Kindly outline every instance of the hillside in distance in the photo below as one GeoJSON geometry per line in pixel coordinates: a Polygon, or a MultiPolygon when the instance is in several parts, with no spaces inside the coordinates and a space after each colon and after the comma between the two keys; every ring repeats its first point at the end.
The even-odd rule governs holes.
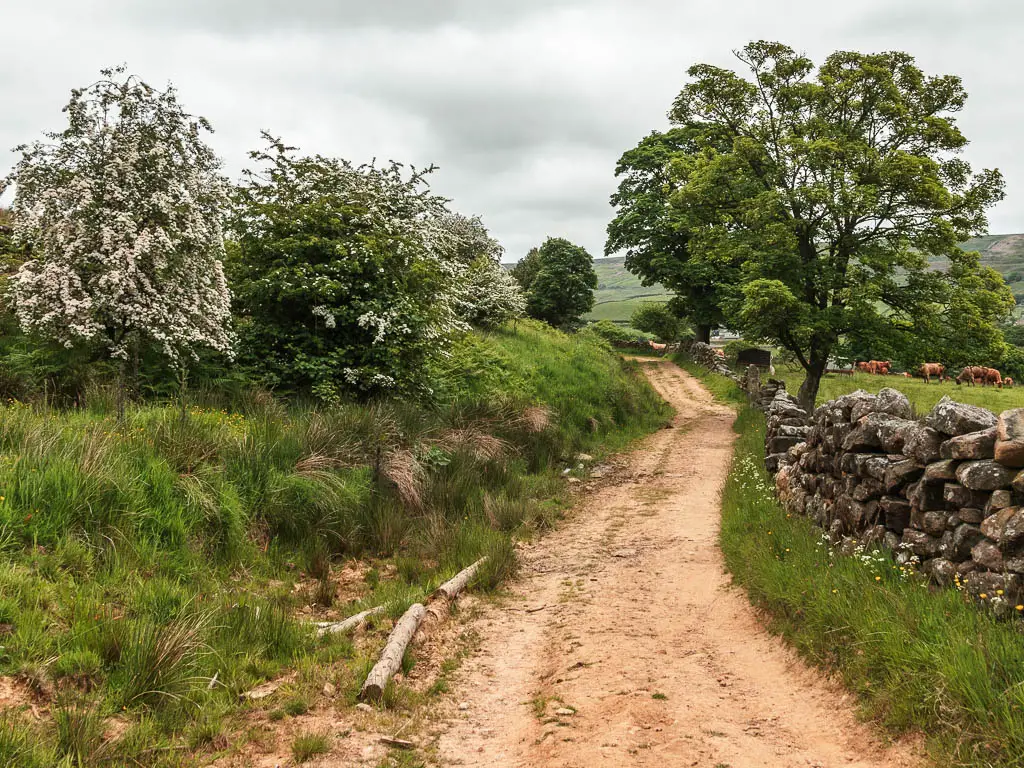
{"type": "MultiPolygon", "coordinates": [[[[594,259],[594,266],[598,279],[594,310],[587,316],[588,320],[608,319],[621,324],[627,324],[633,311],[645,302],[665,302],[672,294],[660,286],[642,286],[638,277],[625,270],[624,257],[608,257],[594,259]]],[[[961,245],[966,250],[980,252],[982,264],[994,268],[1002,274],[1018,299],[1018,304],[1024,304],[1024,234],[1004,234],[972,238],[961,245]]],[[[943,269],[949,265],[946,259],[932,259],[931,263],[935,269],[943,269]]]]}
{"type": "Polygon", "coordinates": [[[643,286],[639,278],[626,270],[624,257],[609,257],[594,259],[594,266],[598,281],[598,286],[595,292],[595,305],[593,311],[585,317],[589,320],[601,320],[606,319],[621,324],[627,324],[633,312],[644,302],[657,302],[662,303],[668,300],[672,294],[660,285],[643,286]]]}

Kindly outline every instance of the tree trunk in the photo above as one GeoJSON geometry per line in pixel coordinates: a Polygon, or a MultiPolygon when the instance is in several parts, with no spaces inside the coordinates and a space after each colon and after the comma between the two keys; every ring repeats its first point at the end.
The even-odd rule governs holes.
{"type": "Polygon", "coordinates": [[[342,633],[355,628],[364,623],[370,617],[384,612],[386,606],[378,606],[358,613],[340,622],[322,622],[317,624],[317,635],[322,636],[327,634],[342,633]]]}
{"type": "Polygon", "coordinates": [[[425,616],[426,608],[418,603],[410,607],[395,625],[382,652],[379,660],[368,675],[359,695],[359,699],[382,700],[386,684],[400,668],[405,651],[425,616]]]}
{"type": "Polygon", "coordinates": [[[179,369],[179,390],[180,412],[180,416],[182,423],[187,420],[186,398],[188,378],[188,368],[183,364],[179,369]]]}
{"type": "Polygon", "coordinates": [[[460,572],[454,577],[437,588],[431,598],[443,597],[450,601],[454,601],[470,582],[476,574],[481,565],[488,559],[484,556],[460,572]]]}
{"type": "Polygon", "coordinates": [[[809,414],[813,413],[822,377],[826,368],[827,356],[812,355],[806,370],[806,376],[798,392],[797,398],[801,407],[809,414]]]}
{"type": "Polygon", "coordinates": [[[122,359],[119,364],[118,372],[117,395],[116,399],[117,419],[119,424],[123,424],[125,415],[126,381],[127,373],[126,369],[127,365],[126,361],[122,359]]]}
{"type": "Polygon", "coordinates": [[[710,325],[697,325],[695,329],[696,339],[698,341],[706,344],[710,344],[711,331],[712,329],[710,325]]]}

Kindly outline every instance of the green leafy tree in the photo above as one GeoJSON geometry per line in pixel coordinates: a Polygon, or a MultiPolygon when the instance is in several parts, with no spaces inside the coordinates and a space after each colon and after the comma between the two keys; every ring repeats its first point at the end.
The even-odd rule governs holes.
{"type": "Polygon", "coordinates": [[[675,166],[701,151],[704,132],[686,127],[678,127],[665,132],[653,132],[621,157],[615,170],[620,183],[610,202],[618,210],[607,231],[606,256],[623,252],[627,269],[640,277],[643,286],[661,285],[675,293],[672,305],[674,315],[689,318],[695,326],[697,339],[709,343],[711,330],[725,322],[722,306],[723,289],[739,279],[739,259],[723,259],[716,263],[690,258],[687,246],[690,237],[680,212],[672,203],[673,196],[684,182],[675,166]]]}
{"type": "Polygon", "coordinates": [[[1019,325],[1015,323],[1004,327],[1003,332],[1006,343],[1018,347],[1024,347],[1024,325],[1019,325]]]}
{"type": "Polygon", "coordinates": [[[517,281],[524,292],[529,291],[536,276],[540,269],[541,265],[540,249],[536,247],[530,249],[525,257],[515,264],[511,270],[511,274],[517,281]]]}
{"type": "Polygon", "coordinates": [[[593,308],[597,277],[593,267],[593,258],[586,250],[562,238],[549,238],[538,250],[539,268],[527,292],[527,313],[532,317],[546,322],[556,327],[572,327],[578,325],[582,316],[593,308]]]}
{"type": "Polygon", "coordinates": [[[723,267],[715,299],[728,325],[750,338],[776,343],[793,353],[807,374],[798,396],[805,407],[812,407],[828,360],[843,339],[876,338],[903,345],[919,338],[912,352],[933,355],[950,352],[941,344],[969,330],[986,345],[1001,344],[996,326],[1013,305],[1007,286],[956,244],[987,229],[985,210],[1004,195],[1000,172],[988,169],[976,174],[958,155],[967,142],[954,119],[966,102],[966,92],[956,76],[925,76],[907,53],[835,52],[819,67],[781,43],[754,42],[736,53],[747,75],[703,63],[695,66],[669,114],[672,123],[686,132],[686,146],[672,157],[674,225],[686,235],[686,259],[709,269],[723,267]],[[946,273],[930,271],[926,255],[946,256],[952,266],[946,273]]]}
{"type": "Polygon", "coordinates": [[[328,403],[347,394],[364,397],[385,393],[428,396],[430,363],[447,348],[453,335],[467,327],[463,319],[465,260],[479,258],[478,250],[467,246],[462,231],[485,237],[471,221],[451,216],[444,199],[429,193],[425,171],[407,171],[397,164],[356,166],[344,160],[318,156],[302,157],[269,135],[270,149],[251,153],[262,169],[250,173],[238,190],[232,227],[238,241],[229,264],[239,317],[240,359],[267,383],[287,392],[311,393],[328,403]]]}
{"type": "Polygon", "coordinates": [[[631,326],[641,331],[652,334],[660,341],[670,343],[678,341],[687,329],[685,325],[677,315],[665,304],[651,303],[645,303],[632,314],[630,322],[631,326]]]}

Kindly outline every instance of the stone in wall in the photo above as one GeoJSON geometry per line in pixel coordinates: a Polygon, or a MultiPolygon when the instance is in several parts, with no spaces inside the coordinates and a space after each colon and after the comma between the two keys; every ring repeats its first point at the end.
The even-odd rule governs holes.
{"type": "Polygon", "coordinates": [[[931,428],[951,436],[956,436],[987,429],[997,425],[997,417],[991,412],[981,407],[956,402],[945,395],[926,417],[924,422],[931,428]]]}
{"type": "Polygon", "coordinates": [[[943,443],[940,447],[940,456],[945,459],[973,460],[986,459],[991,459],[995,458],[996,426],[988,429],[953,437],[943,443]]]}
{"type": "Polygon", "coordinates": [[[1003,465],[1016,468],[1024,467],[1024,409],[1013,409],[1004,412],[999,416],[996,429],[997,432],[993,457],[1003,465]]]}

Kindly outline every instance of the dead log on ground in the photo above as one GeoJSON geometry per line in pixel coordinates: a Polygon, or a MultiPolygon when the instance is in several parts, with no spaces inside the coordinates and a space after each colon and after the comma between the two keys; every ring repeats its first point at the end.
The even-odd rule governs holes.
{"type": "Polygon", "coordinates": [[[377,606],[354,615],[339,622],[317,622],[317,635],[322,636],[327,634],[342,633],[355,628],[362,624],[371,616],[381,613],[385,610],[385,606],[377,606]]]}
{"type": "Polygon", "coordinates": [[[487,560],[485,556],[461,571],[452,578],[441,585],[430,595],[422,634],[429,634],[433,628],[443,622],[457,598],[473,579],[481,565],[487,560]]]}
{"type": "Polygon", "coordinates": [[[377,663],[370,672],[360,692],[360,699],[370,699],[379,701],[383,696],[384,690],[391,677],[400,669],[405,651],[424,618],[427,609],[421,604],[417,603],[410,607],[395,625],[377,663]]]}
{"type": "Polygon", "coordinates": [[[444,596],[449,602],[454,601],[474,577],[481,566],[488,558],[485,556],[463,570],[451,579],[437,588],[431,597],[433,599],[444,596]]]}

